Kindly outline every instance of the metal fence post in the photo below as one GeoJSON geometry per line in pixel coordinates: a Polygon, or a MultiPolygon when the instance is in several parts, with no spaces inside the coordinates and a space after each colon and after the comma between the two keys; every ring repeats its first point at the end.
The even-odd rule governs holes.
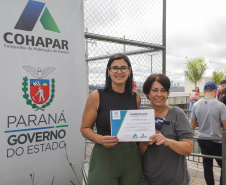
{"type": "Polygon", "coordinates": [[[223,131],[222,134],[222,184],[225,185],[226,185],[226,131],[223,131]]]}
{"type": "MultiPolygon", "coordinates": [[[[163,46],[167,47],[166,46],[166,0],[163,0],[163,21],[162,25],[163,24],[162,28],[163,40],[163,46]]],[[[165,74],[166,74],[166,49],[161,50],[163,51],[162,54],[163,58],[162,56],[163,59],[162,64],[162,73],[165,74]]]]}

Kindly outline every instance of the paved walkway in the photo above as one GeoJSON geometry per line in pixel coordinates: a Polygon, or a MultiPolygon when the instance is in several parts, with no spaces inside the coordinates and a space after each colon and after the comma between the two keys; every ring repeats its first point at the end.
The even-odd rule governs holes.
{"type": "MultiPolygon", "coordinates": [[[[190,155],[188,161],[187,159],[188,168],[191,178],[190,185],[206,185],[206,183],[204,177],[202,161],[202,158],[195,157],[191,156],[190,155]]],[[[214,159],[214,168],[213,168],[215,180],[215,185],[219,185],[220,175],[220,167],[218,167],[216,162],[214,159]]],[[[86,145],[86,160],[89,161],[91,152],[94,144],[90,143],[86,145]]],[[[88,165],[87,163],[85,168],[88,169],[88,165]]]]}
{"type": "MultiPolygon", "coordinates": [[[[203,166],[201,162],[196,162],[188,160],[187,159],[188,168],[191,178],[191,180],[190,185],[206,185],[205,178],[204,180],[203,166]]],[[[216,162],[214,162],[214,169],[213,167],[215,181],[215,185],[219,185],[220,179],[220,167],[217,166],[216,162]]],[[[192,158],[191,155],[190,158],[192,158]]],[[[195,159],[196,161],[198,160],[196,159],[195,159]]]]}

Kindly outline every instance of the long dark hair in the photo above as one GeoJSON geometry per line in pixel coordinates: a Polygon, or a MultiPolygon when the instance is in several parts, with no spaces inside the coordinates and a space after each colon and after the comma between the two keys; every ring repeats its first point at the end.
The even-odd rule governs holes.
{"type": "Polygon", "coordinates": [[[111,79],[108,75],[108,70],[110,66],[111,68],[111,64],[115,61],[113,60],[117,60],[124,59],[125,61],[131,69],[131,71],[130,75],[127,80],[125,86],[125,92],[127,95],[131,95],[132,94],[133,80],[133,72],[131,66],[131,64],[129,59],[126,54],[121,53],[117,53],[113,55],[109,58],[106,70],[106,76],[105,87],[105,91],[108,92],[112,90],[112,83],[111,79]]]}
{"type": "Polygon", "coordinates": [[[200,87],[195,87],[195,89],[198,88],[198,93],[200,93],[199,88],[200,87]]]}

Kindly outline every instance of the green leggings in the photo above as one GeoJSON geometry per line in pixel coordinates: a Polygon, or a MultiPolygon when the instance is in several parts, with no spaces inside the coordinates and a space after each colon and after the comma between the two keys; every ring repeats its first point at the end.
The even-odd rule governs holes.
{"type": "Polygon", "coordinates": [[[113,147],[107,148],[99,144],[95,144],[91,156],[89,168],[88,179],[88,185],[141,185],[142,169],[142,161],[140,152],[136,143],[128,142],[120,143],[113,147]]]}

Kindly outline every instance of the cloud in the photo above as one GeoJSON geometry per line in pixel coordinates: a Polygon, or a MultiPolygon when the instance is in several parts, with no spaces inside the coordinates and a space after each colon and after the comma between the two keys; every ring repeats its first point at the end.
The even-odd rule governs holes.
{"type": "Polygon", "coordinates": [[[185,68],[186,57],[191,58],[200,57],[204,57],[208,66],[206,76],[212,76],[212,71],[216,68],[225,66],[226,62],[226,54],[225,50],[226,46],[226,38],[225,34],[226,26],[226,14],[225,9],[226,5],[226,1],[221,0],[217,1],[211,0],[192,0],[188,1],[180,0],[173,0],[168,3],[171,6],[168,6],[167,29],[167,68],[168,74],[177,80],[179,79],[183,79],[183,72],[185,68]],[[173,73],[181,73],[181,76],[173,75],[173,73]]]}

